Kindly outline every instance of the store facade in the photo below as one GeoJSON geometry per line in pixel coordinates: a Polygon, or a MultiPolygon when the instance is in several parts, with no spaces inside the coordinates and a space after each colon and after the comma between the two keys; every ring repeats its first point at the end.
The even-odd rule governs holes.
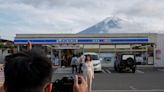
{"type": "Polygon", "coordinates": [[[148,33],[142,34],[136,34],[128,33],[126,34],[17,34],[14,41],[18,48],[18,51],[25,49],[26,49],[26,46],[29,41],[33,44],[33,47],[40,47],[44,49],[46,53],[50,56],[52,61],[55,61],[57,58],[59,61],[60,64],[62,60],[64,60],[64,64],[65,66],[69,66],[70,62],[71,59],[73,54],[79,55],[80,53],[89,52],[94,52],[98,53],[105,63],[109,63],[113,64],[114,62],[115,55],[118,53],[124,53],[135,54],[137,58],[138,61],[142,62],[142,64],[154,65],[155,61],[155,57],[157,42],[157,34],[152,33],[146,34],[148,33]]]}

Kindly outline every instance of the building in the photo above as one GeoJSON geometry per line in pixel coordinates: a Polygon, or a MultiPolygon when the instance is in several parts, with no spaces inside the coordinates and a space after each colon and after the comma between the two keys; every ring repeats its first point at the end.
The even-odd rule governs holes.
{"type": "Polygon", "coordinates": [[[131,33],[115,34],[111,33],[113,34],[17,34],[14,41],[15,45],[17,46],[19,51],[27,48],[26,47],[26,46],[29,41],[32,43],[33,47],[40,47],[44,49],[48,55],[49,56],[51,56],[51,61],[55,60],[55,58],[58,58],[61,62],[64,58],[65,64],[65,65],[69,65],[71,58],[73,54],[77,54],[84,52],[94,52],[99,53],[100,57],[102,57],[105,62],[109,62],[113,64],[115,55],[118,53],[128,53],[135,54],[142,63],[143,64],[153,65],[157,67],[163,67],[164,65],[164,43],[162,40],[164,36],[163,34],[149,33],[131,33]]]}
{"type": "Polygon", "coordinates": [[[0,38],[0,63],[3,63],[4,61],[5,56],[10,54],[13,53],[14,49],[13,41],[8,40],[0,38]]]}

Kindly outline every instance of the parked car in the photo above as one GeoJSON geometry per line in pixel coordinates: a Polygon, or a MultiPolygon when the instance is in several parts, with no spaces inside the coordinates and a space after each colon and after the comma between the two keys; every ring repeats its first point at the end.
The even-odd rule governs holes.
{"type": "Polygon", "coordinates": [[[136,69],[136,62],[135,55],[131,54],[121,54],[117,55],[115,60],[114,67],[115,71],[122,72],[123,71],[132,70],[133,73],[135,73],[136,69]]]}
{"type": "Polygon", "coordinates": [[[89,55],[87,54],[91,55],[92,60],[94,68],[94,71],[102,71],[101,58],[98,57],[100,56],[96,53],[92,52],[87,52],[83,54],[85,55],[89,55]]]}

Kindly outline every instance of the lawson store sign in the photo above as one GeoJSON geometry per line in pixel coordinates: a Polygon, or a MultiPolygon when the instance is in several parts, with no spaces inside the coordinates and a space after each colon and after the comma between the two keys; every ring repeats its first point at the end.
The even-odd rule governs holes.
{"type": "Polygon", "coordinates": [[[25,44],[30,41],[31,42],[34,44],[54,44],[67,43],[65,44],[69,43],[67,44],[71,43],[75,44],[79,44],[83,43],[81,44],[94,43],[101,43],[99,44],[103,43],[101,44],[106,43],[148,43],[149,41],[149,39],[147,38],[53,38],[55,39],[49,38],[43,38],[45,39],[41,38],[36,38],[32,39],[31,38],[27,39],[15,39],[14,42],[16,44],[25,44]]]}

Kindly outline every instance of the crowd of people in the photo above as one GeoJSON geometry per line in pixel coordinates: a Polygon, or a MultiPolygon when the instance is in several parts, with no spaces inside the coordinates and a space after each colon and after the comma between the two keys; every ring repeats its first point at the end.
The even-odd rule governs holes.
{"type": "MultiPolygon", "coordinates": [[[[40,51],[42,50],[31,49],[26,51],[15,53],[11,55],[6,56],[5,60],[4,69],[4,83],[2,87],[0,88],[0,92],[51,92],[52,88],[52,84],[51,82],[53,69],[52,66],[52,62],[47,58],[45,54],[40,51]]],[[[76,68],[78,67],[73,64],[78,64],[73,62],[78,62],[79,66],[79,73],[82,73],[82,75],[75,75],[74,79],[73,92],[91,92],[92,81],[94,77],[93,65],[91,61],[91,56],[89,55],[83,56],[83,55],[78,59],[75,55],[73,59],[72,57],[72,62],[71,64],[73,68],[76,68]],[[79,85],[78,81],[78,78],[80,77],[82,81],[79,85]]],[[[76,70],[77,73],[77,68],[76,70]]]]}
{"type": "MultiPolygon", "coordinates": [[[[31,49],[29,50],[16,53],[6,56],[5,60],[4,69],[4,82],[2,86],[1,88],[0,86],[0,92],[51,92],[52,88],[52,82],[51,84],[53,70],[52,66],[52,62],[47,58],[45,54],[40,51],[42,50],[35,49],[31,49]]],[[[84,77],[79,75],[75,75],[73,88],[73,92],[88,92],[88,86],[86,81],[84,77]],[[81,82],[79,85],[78,78],[82,79],[81,80],[81,82]]]]}

